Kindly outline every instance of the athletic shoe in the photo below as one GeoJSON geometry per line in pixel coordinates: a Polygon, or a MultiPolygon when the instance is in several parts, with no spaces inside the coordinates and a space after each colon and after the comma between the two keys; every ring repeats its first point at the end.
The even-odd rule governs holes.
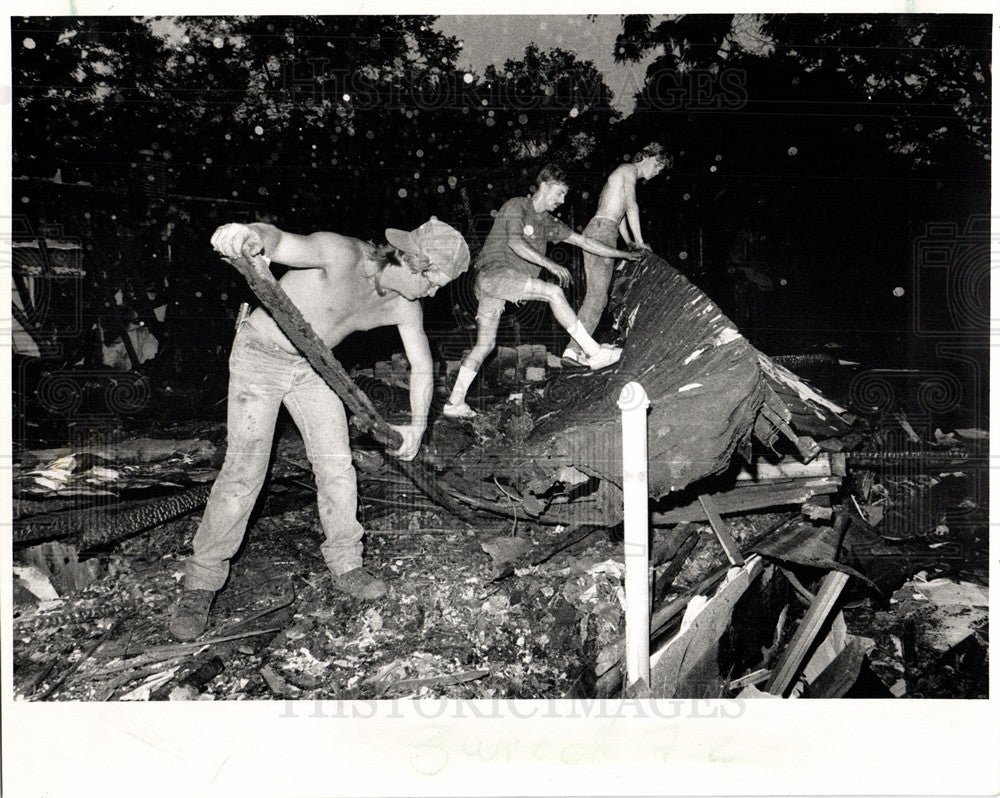
{"type": "Polygon", "coordinates": [[[622,349],[615,347],[606,348],[602,347],[599,352],[594,355],[588,357],[586,363],[589,368],[594,371],[608,367],[618,362],[622,354],[622,349]]]}
{"type": "Polygon", "coordinates": [[[582,352],[572,347],[567,347],[562,355],[562,359],[578,366],[585,367],[587,366],[586,357],[582,352]]]}
{"type": "Polygon", "coordinates": [[[477,413],[467,403],[455,404],[449,403],[445,404],[442,411],[443,415],[450,418],[469,419],[476,417],[477,413]]]}

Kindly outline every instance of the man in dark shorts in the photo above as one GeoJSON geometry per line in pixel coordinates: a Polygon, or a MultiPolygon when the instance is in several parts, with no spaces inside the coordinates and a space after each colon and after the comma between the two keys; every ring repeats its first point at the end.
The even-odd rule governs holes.
{"type": "Polygon", "coordinates": [[[558,166],[548,165],[538,175],[536,188],[530,197],[517,197],[506,202],[498,213],[490,233],[476,260],[475,292],[478,300],[476,343],[463,360],[451,395],[443,410],[444,415],[455,418],[473,418],[476,414],[465,401],[466,394],[484,360],[494,348],[500,319],[507,302],[544,301],[549,304],[557,320],[577,343],[585,356],[585,364],[594,371],[614,364],[621,357],[621,348],[600,347],[585,329],[568,303],[562,290],[570,281],[570,271],[545,256],[548,242],[567,242],[592,254],[610,258],[638,259],[640,254],[620,251],[576,232],[550,213],[564,202],[568,187],[567,177],[558,166]],[[560,284],[556,285],[538,279],[541,267],[554,274],[560,284]]]}
{"type": "MultiPolygon", "coordinates": [[[[601,193],[597,211],[582,235],[612,247],[616,245],[619,233],[628,246],[641,250],[649,250],[642,237],[636,193],[637,179],[650,180],[672,164],[672,159],[659,143],[654,142],[643,148],[631,163],[622,164],[611,173],[601,193]]],[[[584,251],[583,259],[586,278],[586,293],[578,314],[581,323],[589,334],[593,334],[605,309],[615,260],[584,251]]],[[[584,363],[584,352],[575,342],[571,340],[562,357],[577,363],[584,363]]]]}

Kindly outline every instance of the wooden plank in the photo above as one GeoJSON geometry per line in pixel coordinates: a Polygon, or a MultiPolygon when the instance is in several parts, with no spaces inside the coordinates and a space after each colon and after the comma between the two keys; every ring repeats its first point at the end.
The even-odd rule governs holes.
{"type": "Polygon", "coordinates": [[[730,691],[738,691],[750,685],[755,685],[769,678],[772,672],[769,669],[763,668],[755,671],[747,675],[733,680],[729,685],[730,691]]]}
{"type": "Polygon", "coordinates": [[[816,477],[836,475],[845,476],[846,455],[842,453],[834,453],[824,452],[809,463],[804,463],[794,458],[787,457],[776,463],[771,463],[764,460],[757,460],[750,466],[741,470],[736,477],[737,482],[758,481],[769,479],[816,477]]]}
{"type": "Polygon", "coordinates": [[[755,555],[711,597],[689,624],[655,652],[650,661],[652,693],[658,698],[672,698],[678,695],[685,698],[704,697],[713,692],[709,683],[721,678],[717,671],[718,643],[720,638],[730,626],[734,607],[750,586],[764,571],[764,561],[755,555]]]}
{"type": "Polygon", "coordinates": [[[824,579],[814,601],[803,618],[779,666],[768,684],[767,692],[784,697],[792,687],[803,664],[805,657],[814,643],[824,623],[830,614],[850,576],[840,571],[831,571],[824,579]]]}
{"type": "MultiPolygon", "coordinates": [[[[836,493],[840,488],[842,480],[838,477],[820,477],[801,480],[787,480],[777,483],[745,485],[723,493],[714,493],[710,495],[720,515],[732,514],[785,505],[800,505],[815,496],[836,493]]],[[[651,514],[651,522],[655,525],[664,525],[703,520],[705,516],[704,510],[696,500],[686,505],[651,514]]]]}
{"type": "Polygon", "coordinates": [[[761,407],[761,414],[790,441],[794,444],[804,459],[809,462],[817,456],[820,450],[815,441],[807,436],[798,436],[786,422],[782,420],[779,414],[764,403],[761,407]]]}
{"type": "Polygon", "coordinates": [[[706,494],[701,494],[698,499],[704,511],[715,534],[723,548],[732,566],[742,567],[745,562],[734,539],[733,539],[719,513],[712,497],[706,494]]]}

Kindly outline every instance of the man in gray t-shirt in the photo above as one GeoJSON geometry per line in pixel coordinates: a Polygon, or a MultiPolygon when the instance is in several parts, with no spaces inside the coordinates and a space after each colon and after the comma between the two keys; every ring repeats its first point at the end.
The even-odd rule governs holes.
{"type": "Polygon", "coordinates": [[[521,197],[510,200],[500,209],[486,242],[475,262],[476,276],[474,286],[478,302],[476,343],[463,360],[451,395],[443,410],[445,416],[470,419],[476,414],[465,401],[466,394],[484,360],[494,348],[500,318],[508,301],[518,302],[532,300],[548,302],[556,318],[585,353],[584,363],[593,371],[611,365],[621,357],[621,348],[600,347],[584,328],[568,303],[562,290],[571,281],[569,270],[546,257],[547,243],[564,241],[598,256],[637,260],[641,254],[621,251],[574,232],[550,213],[564,202],[568,187],[566,176],[558,166],[550,165],[543,168],[537,177],[537,187],[530,197],[521,197]],[[539,280],[538,275],[543,267],[558,279],[558,285],[539,280]]]}

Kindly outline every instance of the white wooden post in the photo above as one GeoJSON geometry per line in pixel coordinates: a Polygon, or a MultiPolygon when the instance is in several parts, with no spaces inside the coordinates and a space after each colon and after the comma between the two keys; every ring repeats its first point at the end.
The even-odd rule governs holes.
{"type": "Polygon", "coordinates": [[[649,568],[648,523],[647,411],[650,402],[642,386],[636,382],[630,382],[623,387],[618,402],[622,417],[622,445],[624,520],[626,655],[627,687],[642,679],[648,686],[650,677],[649,649],[650,635],[649,629],[650,607],[648,573],[649,568]]]}

